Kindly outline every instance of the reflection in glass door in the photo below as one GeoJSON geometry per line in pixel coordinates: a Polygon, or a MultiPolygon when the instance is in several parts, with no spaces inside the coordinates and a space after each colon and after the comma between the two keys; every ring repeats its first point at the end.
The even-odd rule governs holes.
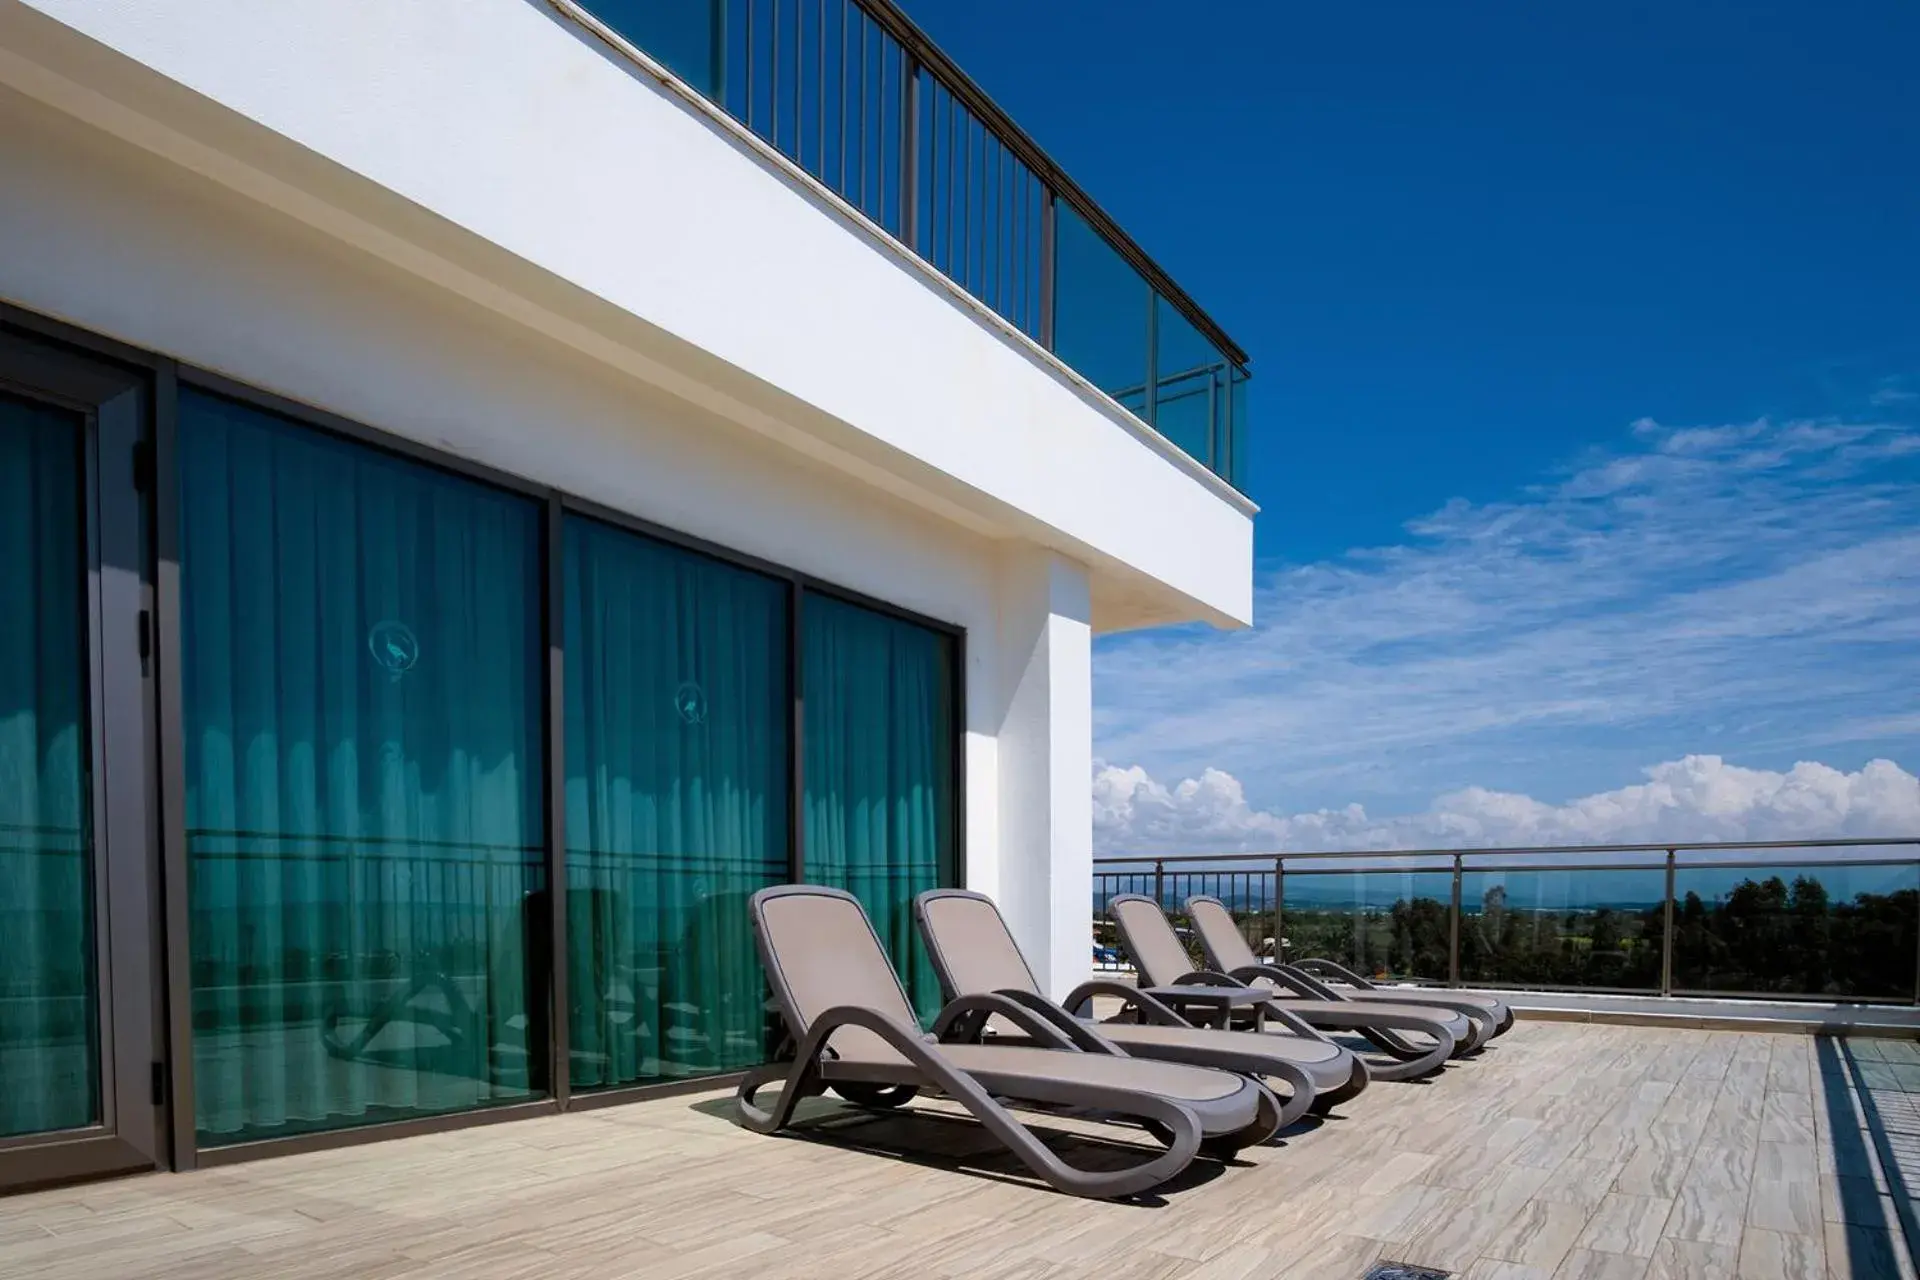
{"type": "Polygon", "coordinates": [[[81,505],[84,421],[79,414],[0,393],[0,615],[8,620],[0,629],[0,1137],[78,1128],[100,1122],[99,1035],[93,919],[93,835],[88,802],[91,793],[81,505]]]}
{"type": "Polygon", "coordinates": [[[146,766],[149,714],[140,638],[146,615],[142,504],[133,482],[147,399],[139,378],[0,333],[0,1187],[153,1165],[159,1153],[155,1103],[150,807],[146,766]]]}

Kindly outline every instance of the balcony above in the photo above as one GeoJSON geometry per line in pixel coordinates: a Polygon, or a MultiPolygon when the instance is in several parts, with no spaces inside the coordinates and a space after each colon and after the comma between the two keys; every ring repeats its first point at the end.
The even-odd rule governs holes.
{"type": "Polygon", "coordinates": [[[553,5],[627,53],[637,53],[724,110],[1012,326],[1033,339],[1213,473],[1243,490],[1247,450],[1247,356],[1147,254],[889,0],[552,0],[553,5]]]}
{"type": "MultiPolygon", "coordinates": [[[[739,53],[707,98],[673,69],[689,65],[668,37],[643,47],[568,0],[287,0],[267,6],[223,0],[0,0],[0,137],[33,145],[7,235],[34,248],[0,265],[0,297],[202,367],[236,373],[269,391],[519,475],[527,438],[550,440],[547,459],[568,491],[729,545],[731,517],[634,507],[627,477],[578,469],[559,428],[648,442],[666,472],[695,452],[858,512],[871,503],[990,574],[1036,550],[1084,567],[1095,632],[1197,620],[1230,627],[1252,620],[1252,503],[1229,482],[1244,458],[1244,355],[932,50],[909,43],[879,9],[840,5],[807,0],[804,60],[783,40],[776,95],[772,0],[727,9],[722,34],[739,53]],[[555,424],[532,413],[506,435],[439,421],[431,393],[408,416],[382,411],[353,347],[393,353],[373,335],[414,307],[432,323],[406,332],[474,365],[472,330],[576,381],[616,414],[555,424]],[[190,264],[195,288],[222,271],[258,286],[265,323],[220,293],[195,310],[156,305],[190,264]],[[817,105],[859,71],[844,147],[817,105]],[[180,210],[129,235],[102,220],[112,208],[180,210]],[[206,242],[239,244],[242,232],[270,261],[227,261],[206,242]],[[82,170],[98,195],[84,201],[59,184],[82,170]],[[759,106],[730,111],[729,94],[752,84],[759,106]],[[352,285],[357,312],[330,300],[336,281],[352,285]],[[111,278],[130,261],[154,278],[111,278]],[[885,114],[885,92],[915,109],[885,114]]],[[[886,553],[863,543],[800,567],[827,577],[850,556],[886,553]]],[[[801,17],[795,0],[781,0],[783,30],[801,17]]],[[[665,0],[626,13],[680,11],[665,0]]]]}

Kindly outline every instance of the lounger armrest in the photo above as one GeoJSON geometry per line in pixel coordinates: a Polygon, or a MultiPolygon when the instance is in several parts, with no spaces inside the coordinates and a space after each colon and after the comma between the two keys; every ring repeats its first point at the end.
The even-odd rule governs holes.
{"type": "Polygon", "coordinates": [[[1234,976],[1212,970],[1195,970],[1181,976],[1170,985],[1176,986],[1185,985],[1224,986],[1228,987],[1249,985],[1246,981],[1234,976]]]}
{"type": "Polygon", "coordinates": [[[1089,1005],[1093,996],[1100,995],[1116,997],[1123,1001],[1123,1013],[1127,1008],[1137,1010],[1146,1021],[1162,1025],[1185,1027],[1190,1025],[1171,1008],[1158,999],[1128,984],[1110,979],[1092,979],[1075,988],[1061,1004],[1065,1009],[1076,1015],[1089,1005]]]}
{"type": "Polygon", "coordinates": [[[1375,990],[1374,984],[1356,973],[1333,961],[1323,958],[1310,958],[1291,963],[1290,967],[1311,975],[1328,977],[1362,990],[1375,990]]]}
{"type": "Polygon", "coordinates": [[[978,992],[955,998],[940,1011],[933,1028],[933,1036],[938,1041],[947,1042],[955,1032],[969,1040],[976,1039],[989,1016],[1001,1016],[1016,1024],[1021,1030],[1048,1048],[1076,1051],[1080,1048],[1069,1035],[1028,1008],[1000,993],[978,992]]]}
{"type": "Polygon", "coordinates": [[[1292,965],[1278,966],[1305,983],[1310,991],[1320,998],[1337,1001],[1343,1001],[1349,998],[1312,975],[1292,965]]]}
{"type": "Polygon", "coordinates": [[[1256,978],[1265,978],[1301,997],[1311,999],[1324,999],[1337,998],[1327,989],[1295,970],[1288,967],[1265,964],[1256,964],[1235,969],[1230,977],[1240,983],[1251,985],[1256,978]]]}
{"type": "Polygon", "coordinates": [[[1280,1025],[1297,1035],[1312,1039],[1327,1041],[1328,1036],[1314,1028],[1296,1013],[1269,1002],[1264,1008],[1265,1016],[1269,1023],[1280,1025]]]}
{"type": "Polygon", "coordinates": [[[1124,1049],[1110,1041],[1091,1026],[1074,1017],[1061,1007],[1033,992],[1013,987],[996,993],[1016,1003],[1051,1024],[1064,1034],[1083,1052],[1125,1057],[1129,1056],[1124,1049]]]}

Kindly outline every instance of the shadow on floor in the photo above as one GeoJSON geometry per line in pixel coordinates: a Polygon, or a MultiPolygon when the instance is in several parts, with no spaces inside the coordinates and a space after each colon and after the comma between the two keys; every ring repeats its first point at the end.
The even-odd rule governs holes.
{"type": "MultiPolygon", "coordinates": [[[[973,1177],[1045,1188],[1044,1184],[973,1118],[916,1104],[889,1111],[869,1110],[826,1097],[806,1098],[796,1108],[794,1124],[769,1140],[811,1141],[973,1177]]],[[[1158,1154],[1161,1148],[1141,1132],[1119,1125],[1115,1134],[1138,1134],[1138,1142],[1100,1136],[1047,1124],[1047,1115],[1021,1109],[1017,1118],[1065,1162],[1086,1170],[1110,1170],[1138,1164],[1158,1154]]],[[[1154,1193],[1133,1196],[1119,1203],[1163,1208],[1167,1203],[1162,1193],[1176,1193],[1211,1182],[1226,1170],[1227,1164],[1202,1156],[1154,1193]]],[[[734,1113],[733,1099],[707,1099],[691,1104],[690,1110],[731,1121],[734,1113]]]]}
{"type": "Polygon", "coordinates": [[[1820,1036],[1816,1048],[1833,1157],[1832,1175],[1845,1221],[1846,1274],[1862,1278],[1901,1275],[1896,1249],[1920,1267],[1920,1223],[1916,1223],[1913,1198],[1920,1169],[1920,1091],[1910,1097],[1903,1086],[1909,1075],[1920,1085],[1920,1072],[1893,1073],[1881,1059],[1878,1043],[1820,1036]]]}

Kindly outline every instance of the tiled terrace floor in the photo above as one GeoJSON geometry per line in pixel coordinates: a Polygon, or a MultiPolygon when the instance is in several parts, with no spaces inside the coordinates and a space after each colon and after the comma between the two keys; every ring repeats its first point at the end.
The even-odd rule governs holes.
{"type": "MultiPolygon", "coordinates": [[[[1901,1225],[1920,1152],[1920,1046],[1910,1043],[1524,1021],[1485,1054],[1426,1084],[1378,1084],[1337,1118],[1292,1132],[1233,1167],[1207,1165],[1151,1204],[1095,1204],[1044,1190],[938,1105],[915,1104],[913,1119],[876,1119],[819,1103],[813,1140],[757,1137],[728,1123],[725,1094],[680,1098],[178,1175],[159,1175],[0,1199],[0,1275],[215,1280],[231,1277],[667,1278],[968,1277],[983,1280],[1238,1280],[1256,1277],[1360,1277],[1376,1259],[1416,1262],[1490,1279],[1914,1275],[1901,1225]],[[902,1158],[926,1146],[949,1153],[937,1159],[902,1158]]],[[[1110,1157],[1091,1134],[1134,1140],[1127,1132],[1045,1121],[1079,1159],[1110,1157]]]]}

